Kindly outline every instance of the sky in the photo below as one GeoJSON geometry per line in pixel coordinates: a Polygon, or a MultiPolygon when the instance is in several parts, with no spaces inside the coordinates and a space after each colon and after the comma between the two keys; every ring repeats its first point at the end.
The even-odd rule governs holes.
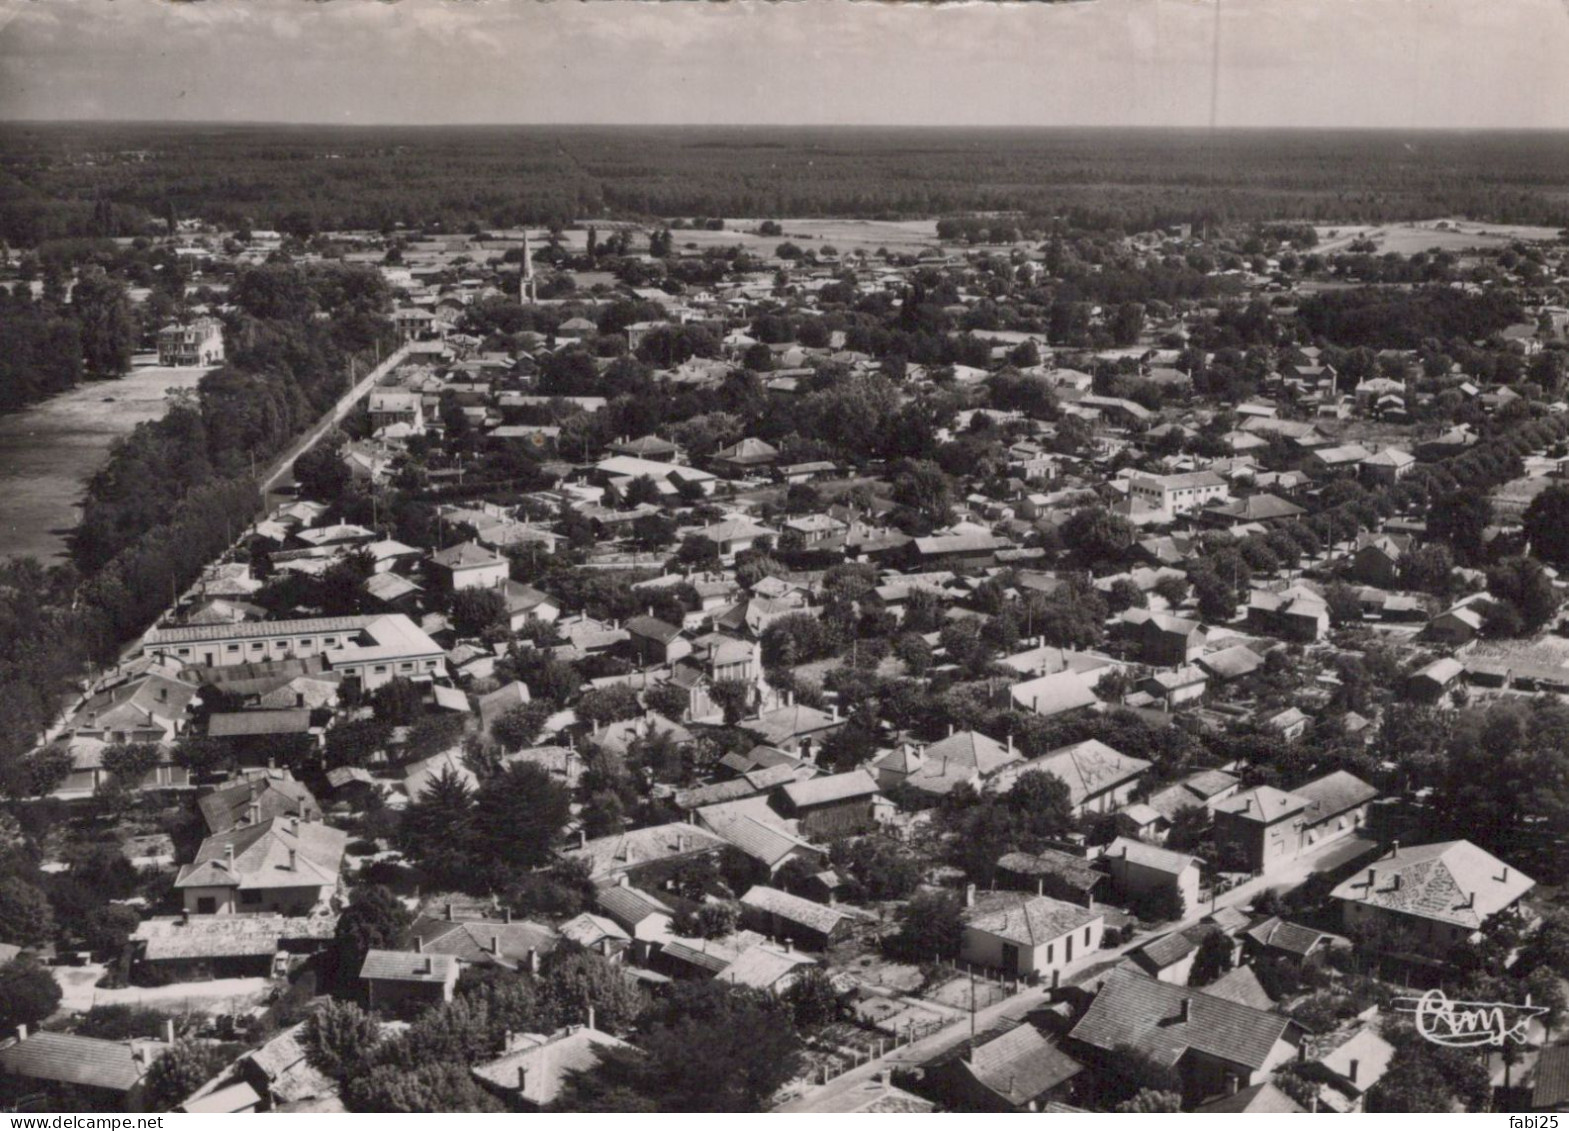
{"type": "Polygon", "coordinates": [[[891,3],[874,0],[669,0],[0,0],[0,119],[169,120],[368,124],[669,124],[1569,129],[1569,0],[1083,0],[1073,3],[891,3]]]}

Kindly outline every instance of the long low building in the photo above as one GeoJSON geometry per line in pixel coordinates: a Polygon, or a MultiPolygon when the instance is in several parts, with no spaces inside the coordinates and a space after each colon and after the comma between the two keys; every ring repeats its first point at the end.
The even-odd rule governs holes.
{"type": "Polygon", "coordinates": [[[445,652],[405,614],[390,614],[155,628],[143,637],[142,656],[172,659],[188,666],[220,667],[270,660],[322,656],[331,671],[357,679],[364,689],[373,689],[395,678],[428,678],[445,674],[445,652]]]}

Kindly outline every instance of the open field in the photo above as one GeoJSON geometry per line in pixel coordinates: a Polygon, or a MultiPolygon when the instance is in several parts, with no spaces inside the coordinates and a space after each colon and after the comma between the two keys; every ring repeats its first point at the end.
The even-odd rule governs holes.
{"type": "Polygon", "coordinates": [[[165,410],[165,395],[168,390],[194,388],[206,368],[164,368],[153,365],[136,368],[122,380],[89,383],[16,414],[0,417],[0,557],[34,556],[49,564],[65,553],[65,535],[76,525],[85,481],[102,465],[114,440],[130,432],[139,423],[160,418],[165,410]]]}
{"type": "Polygon", "coordinates": [[[829,244],[844,254],[860,248],[872,252],[884,247],[892,252],[914,252],[937,245],[936,222],[929,220],[890,221],[876,220],[799,218],[779,220],[783,235],[762,237],[754,232],[760,220],[727,220],[727,231],[687,230],[672,232],[677,247],[695,244],[698,248],[740,246],[761,254],[771,254],[782,242],[793,241],[809,251],[829,244]]]}
{"type": "Polygon", "coordinates": [[[1380,254],[1391,252],[1404,256],[1433,250],[1454,252],[1498,248],[1519,241],[1551,241],[1557,239],[1558,229],[1549,227],[1479,223],[1467,220],[1431,220],[1396,224],[1339,226],[1327,225],[1316,228],[1321,243],[1315,250],[1321,253],[1344,251],[1355,241],[1365,238],[1375,243],[1380,254]]]}

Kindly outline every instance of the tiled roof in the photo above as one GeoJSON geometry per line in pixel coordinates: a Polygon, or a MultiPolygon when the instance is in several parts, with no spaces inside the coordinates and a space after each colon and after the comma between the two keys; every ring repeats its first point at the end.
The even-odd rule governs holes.
{"type": "Polygon", "coordinates": [[[1076,806],[1140,774],[1151,765],[1149,761],[1126,755],[1095,739],[1089,739],[1050,752],[1025,764],[1022,771],[1040,770],[1056,776],[1068,785],[1072,804],[1076,806]]]}
{"type": "Polygon", "coordinates": [[[1250,822],[1272,824],[1301,812],[1311,804],[1307,799],[1266,785],[1242,791],[1214,804],[1213,809],[1218,813],[1224,813],[1250,822]]]}
{"type": "Polygon", "coordinates": [[[628,885],[612,884],[599,889],[596,896],[597,905],[617,922],[630,928],[655,915],[672,916],[675,911],[651,895],[628,885]]]}
{"type": "Polygon", "coordinates": [[[1107,1053],[1131,1045],[1159,1063],[1172,1066],[1189,1049],[1256,1070],[1263,1069],[1276,1043],[1289,1031],[1290,1019],[1229,1001],[1190,988],[1174,986],[1125,969],[1115,969],[1108,973],[1103,986],[1070,1036],[1107,1053]],[[1189,1002],[1188,1020],[1182,1020],[1182,1002],[1189,1002]]]}
{"type": "Polygon", "coordinates": [[[225,832],[249,820],[250,809],[255,805],[261,822],[282,816],[296,816],[306,819],[320,816],[321,808],[307,787],[289,776],[255,778],[220,788],[202,797],[198,804],[209,830],[214,833],[225,832]]]}
{"type": "Polygon", "coordinates": [[[348,834],[320,823],[279,817],[256,825],[244,826],[205,838],[192,862],[181,869],[175,887],[227,887],[267,889],[289,887],[331,886],[336,884],[348,834]],[[233,847],[232,862],[227,852],[233,847]]]}
{"type": "Polygon", "coordinates": [[[789,923],[799,925],[827,936],[849,917],[838,908],[808,900],[765,885],[752,886],[739,900],[743,906],[768,913],[789,923]]]}
{"type": "Polygon", "coordinates": [[[798,849],[818,851],[814,845],[794,833],[760,796],[738,801],[704,807],[696,812],[701,824],[724,841],[772,867],[798,849]]]}
{"type": "Polygon", "coordinates": [[[872,795],[878,793],[878,786],[871,774],[865,769],[857,769],[850,772],[828,775],[783,786],[783,793],[795,807],[804,808],[872,795]]]}
{"type": "Polygon", "coordinates": [[[425,917],[416,921],[411,928],[412,934],[422,941],[424,953],[450,956],[471,964],[495,964],[514,968],[527,961],[531,953],[542,956],[554,950],[560,938],[551,928],[527,921],[508,922],[494,919],[452,919],[425,917]]]}
{"type": "Polygon", "coordinates": [[[1210,1114],[1250,1113],[1303,1113],[1304,1109],[1273,1083],[1266,1081],[1198,1106],[1194,1111],[1210,1114]]]}
{"type": "Polygon", "coordinates": [[[1203,988],[1208,994],[1258,1009],[1267,1011],[1273,1008],[1274,1002],[1265,991],[1250,966],[1238,966],[1203,988]]]}
{"type": "Polygon", "coordinates": [[[1145,868],[1175,876],[1197,865],[1197,857],[1119,836],[1105,849],[1106,860],[1122,859],[1145,868]]]}
{"type": "Polygon", "coordinates": [[[128,1091],[140,1081],[148,1066],[166,1047],[159,1041],[113,1041],[62,1033],[41,1031],[0,1050],[0,1068],[10,1075],[122,1092],[128,1091]]]}
{"type": "Polygon", "coordinates": [[[1531,1104],[1532,1110],[1550,1110],[1569,1102],[1569,1045],[1555,1045],[1542,1049],[1537,1062],[1531,1104]]]}
{"type": "Polygon", "coordinates": [[[1009,892],[989,892],[978,895],[974,907],[966,913],[966,928],[981,931],[1013,943],[1032,948],[1047,943],[1103,918],[1104,913],[1048,897],[1009,892]]]}
{"type": "Polygon", "coordinates": [[[1515,903],[1536,884],[1534,880],[1469,842],[1462,840],[1398,849],[1340,884],[1331,894],[1338,899],[1459,926],[1478,928],[1493,914],[1515,903]]]}
{"type": "Polygon", "coordinates": [[[1325,820],[1369,802],[1379,795],[1379,790],[1347,771],[1337,770],[1295,789],[1294,793],[1313,802],[1306,819],[1316,822],[1325,820]]]}
{"type": "Polygon", "coordinates": [[[1315,947],[1336,936],[1273,916],[1253,926],[1246,931],[1247,936],[1260,945],[1302,957],[1308,956],[1315,947]]]}
{"type": "Polygon", "coordinates": [[[1005,1019],[1002,1023],[975,1039],[965,1041],[928,1062],[928,1068],[941,1064],[960,1063],[976,1081],[1012,1106],[1024,1106],[1082,1072],[1084,1067],[1029,1023],[1005,1019]]]}
{"type": "Polygon", "coordinates": [[[815,964],[812,959],[796,952],[785,952],[760,943],[749,948],[716,974],[716,979],[736,986],[764,990],[773,990],[799,966],[815,964]]]}
{"type": "Polygon", "coordinates": [[[1047,849],[1035,854],[1016,852],[1007,853],[997,861],[998,868],[1021,876],[1052,876],[1073,887],[1088,891],[1107,877],[1093,867],[1086,859],[1053,849],[1047,849]]]}
{"type": "Polygon", "coordinates": [[[599,1050],[624,1049],[632,1047],[612,1036],[586,1027],[578,1027],[556,1035],[543,1043],[511,1052],[472,1069],[474,1075],[497,1087],[509,1090],[518,1090],[521,1069],[523,1099],[536,1106],[544,1106],[553,1102],[570,1075],[591,1070],[599,1063],[599,1050]]]}
{"type": "Polygon", "coordinates": [[[721,849],[725,842],[719,835],[700,827],[678,822],[632,830],[592,840],[580,847],[566,849],[562,855],[569,860],[582,859],[590,864],[592,878],[598,878],[654,861],[673,858],[721,849]]]}
{"type": "Polygon", "coordinates": [[[434,955],[405,951],[370,949],[358,974],[362,980],[399,981],[426,983],[442,983],[455,980],[458,975],[458,960],[450,955],[434,955]]]}

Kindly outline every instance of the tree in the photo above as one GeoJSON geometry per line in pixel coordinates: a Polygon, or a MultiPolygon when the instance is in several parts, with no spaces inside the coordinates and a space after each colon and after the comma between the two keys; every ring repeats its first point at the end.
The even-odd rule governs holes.
{"type": "Polygon", "coordinates": [[[176,1020],[173,1015],[151,1007],[132,1004],[107,1004],[92,1006],[81,1018],[76,1029],[77,1035],[119,1041],[135,1038],[163,1038],[166,1022],[176,1020]]]}
{"type": "Polygon", "coordinates": [[[1532,500],[1523,517],[1524,530],[1530,544],[1531,552],[1537,557],[1559,568],[1569,567],[1569,485],[1555,484],[1540,493],[1532,500]]]}
{"type": "Polygon", "coordinates": [[[488,779],[477,794],[474,817],[475,845],[478,857],[506,872],[536,867],[549,862],[556,838],[570,817],[570,795],[564,787],[552,779],[546,770],[534,763],[516,763],[488,779]]]}
{"type": "Polygon", "coordinates": [[[90,268],[83,271],[72,292],[71,305],[80,328],[84,365],[87,374],[94,378],[117,378],[130,370],[135,338],[135,324],[127,289],[124,283],[107,275],[101,268],[90,268]]]}
{"type": "Polygon", "coordinates": [[[578,717],[596,727],[604,726],[617,721],[634,718],[643,712],[636,692],[623,684],[589,690],[580,699],[575,709],[578,717]]]}
{"type": "Polygon", "coordinates": [[[788,668],[834,655],[838,644],[832,632],[818,618],[807,613],[791,613],[772,622],[763,632],[760,641],[762,662],[767,669],[788,668]]]}
{"type": "Polygon", "coordinates": [[[601,1061],[564,1106],[574,1108],[618,1094],[639,1099],[658,1111],[677,1113],[702,1112],[752,1112],[761,1111],[776,1091],[797,1073],[800,1045],[785,1004],[763,992],[733,988],[717,982],[677,984],[661,1007],[651,1012],[640,1042],[645,1054],[602,1053],[601,1061]]]}
{"type": "Polygon", "coordinates": [[[439,1062],[421,1064],[411,1069],[392,1065],[378,1066],[363,1076],[350,1081],[346,1090],[347,1103],[353,1110],[371,1113],[491,1113],[505,1110],[496,1099],[476,1084],[468,1066],[460,1063],[439,1062]]]}
{"type": "Polygon", "coordinates": [[[27,881],[13,876],[0,880],[0,941],[24,947],[42,946],[53,939],[55,932],[55,919],[49,902],[43,891],[27,881]]]}
{"type": "Polygon", "coordinates": [[[29,756],[24,763],[24,780],[31,796],[44,797],[64,784],[74,765],[71,753],[62,746],[50,745],[29,756]]]}
{"type": "Polygon", "coordinates": [[[1363,614],[1361,602],[1355,589],[1345,584],[1336,583],[1326,587],[1324,597],[1332,623],[1338,625],[1353,624],[1361,621],[1363,614]]]}
{"type": "Polygon", "coordinates": [[[507,601],[498,589],[474,587],[459,590],[453,597],[452,610],[453,625],[460,635],[472,637],[481,635],[488,629],[494,626],[507,624],[507,601]]]}
{"type": "Polygon", "coordinates": [[[1032,770],[1021,774],[1009,791],[1003,797],[1004,805],[1019,815],[1028,834],[1044,838],[1058,838],[1070,831],[1074,822],[1070,788],[1060,777],[1044,771],[1032,770]]]}
{"type": "Polygon", "coordinates": [[[1368,1112],[1422,1112],[1449,1113],[1461,1108],[1479,1110],[1491,1092],[1488,1074],[1480,1061],[1466,1049],[1447,1049],[1422,1038],[1412,1030],[1384,1034],[1396,1048],[1385,1074],[1367,1093],[1366,1104],[1368,1112]]]}
{"type": "Polygon", "coordinates": [[[431,780],[415,802],[406,808],[398,828],[398,844],[407,855],[421,864],[437,883],[451,882],[460,885],[471,876],[474,802],[468,779],[449,765],[431,780]]]}
{"type": "Polygon", "coordinates": [[[633,539],[640,548],[652,551],[668,546],[674,539],[677,528],[672,520],[661,514],[645,514],[636,519],[632,524],[633,539]]]}
{"type": "Polygon", "coordinates": [[[339,503],[352,483],[352,473],[340,453],[341,441],[346,438],[339,436],[340,443],[333,443],[330,439],[319,444],[298,457],[293,466],[293,473],[305,497],[329,504],[339,503]]]}
{"type": "Polygon", "coordinates": [[[783,997],[785,1004],[789,1006],[796,1029],[802,1032],[813,1032],[834,1021],[838,1015],[839,992],[821,965],[809,966],[785,991],[783,997]]]}
{"type": "Polygon", "coordinates": [[[90,910],[82,921],[80,929],[83,942],[94,954],[118,957],[141,921],[136,911],[130,907],[122,904],[107,904],[90,910]]]}
{"type": "Polygon", "coordinates": [[[1158,1091],[1147,1088],[1143,1088],[1132,1098],[1114,1106],[1112,1110],[1118,1113],[1177,1113],[1182,1111],[1182,1095],[1175,1091],[1158,1091]]]}
{"type": "Polygon", "coordinates": [[[937,961],[958,956],[964,927],[963,907],[959,898],[948,892],[924,892],[916,895],[899,913],[900,930],[891,940],[891,951],[898,956],[917,962],[937,961]]]}
{"type": "Polygon", "coordinates": [[[733,903],[723,902],[704,902],[692,910],[678,914],[675,920],[675,932],[686,937],[705,939],[719,939],[734,933],[740,921],[739,907],[733,903]]]}
{"type": "Polygon", "coordinates": [[[1069,547],[1075,559],[1087,568],[1092,568],[1117,564],[1132,545],[1135,537],[1134,529],[1127,520],[1103,507],[1089,506],[1074,511],[1062,525],[1060,533],[1064,545],[1069,547]]]}
{"type": "Polygon", "coordinates": [[[392,724],[379,719],[354,719],[339,723],[327,731],[325,753],[328,768],[365,766],[391,740],[392,724]]]}
{"type": "Polygon", "coordinates": [[[178,1041],[149,1067],[143,1082],[143,1101],[146,1110],[162,1112],[170,1110],[181,1103],[197,1089],[211,1080],[226,1062],[223,1052],[213,1045],[186,1040],[178,1041]]]}
{"type": "Polygon", "coordinates": [[[396,677],[371,692],[370,700],[376,719],[391,726],[408,726],[417,722],[424,715],[426,695],[422,687],[405,678],[396,677]]]}
{"type": "Polygon", "coordinates": [[[950,520],[954,496],[950,479],[935,463],[920,461],[910,465],[894,479],[893,498],[897,502],[921,513],[935,525],[943,525],[950,520]]]}
{"type": "Polygon", "coordinates": [[[709,689],[710,698],[722,709],[726,725],[733,726],[740,722],[746,715],[750,705],[754,686],[748,681],[741,679],[725,679],[714,682],[709,689]]]}
{"type": "Polygon", "coordinates": [[[589,1009],[593,1009],[595,1028],[614,1034],[625,1033],[648,1006],[648,998],[636,984],[625,976],[623,969],[594,952],[579,947],[561,946],[546,958],[536,987],[539,1015],[554,1028],[584,1023],[589,1009]]]}
{"type": "Polygon", "coordinates": [[[533,744],[548,717],[554,712],[554,705],[541,699],[512,706],[495,719],[491,726],[491,736],[509,752],[514,752],[533,744]]]}
{"type": "Polygon", "coordinates": [[[330,1000],[309,1017],[303,1032],[301,1043],[309,1064],[325,1075],[341,1083],[355,1078],[367,1070],[372,1063],[381,1041],[381,1026],[375,1017],[353,1002],[330,1000]]]}
{"type": "Polygon", "coordinates": [[[58,1007],[62,996],[60,987],[50,972],[28,956],[12,960],[0,967],[0,1029],[9,1031],[20,1025],[35,1025],[53,1014],[58,1007]]]}
{"type": "Polygon", "coordinates": [[[358,975],[367,953],[372,949],[397,949],[412,920],[410,914],[385,886],[374,885],[356,890],[349,905],[340,916],[336,925],[332,950],[336,972],[340,985],[357,987],[358,975]]]}
{"type": "Polygon", "coordinates": [[[1558,610],[1559,598],[1552,582],[1539,562],[1529,557],[1510,557],[1499,562],[1487,572],[1488,589],[1491,594],[1511,604],[1517,610],[1526,634],[1535,633],[1548,623],[1558,610]]]}
{"type": "Polygon", "coordinates": [[[1208,985],[1233,968],[1232,946],[1228,937],[1217,929],[1205,935],[1199,946],[1189,978],[1189,986],[1200,987],[1208,985]]]}
{"type": "MultiPolygon", "coordinates": [[[[1429,508],[1427,520],[1429,537],[1447,541],[1460,561],[1475,564],[1483,557],[1483,533],[1492,520],[1492,507],[1485,492],[1468,489],[1463,489],[1435,498],[1429,508]]],[[[1529,507],[1526,516],[1528,538],[1531,531],[1529,507]]],[[[1537,523],[1541,522],[1547,511],[1538,509],[1537,523]]],[[[1544,492],[1531,503],[1534,508],[1548,492],[1544,492]]]]}
{"type": "Polygon", "coordinates": [[[102,754],[102,767],[128,788],[138,788],[145,776],[158,766],[160,755],[157,745],[148,743],[116,744],[105,748],[102,754]]]}

